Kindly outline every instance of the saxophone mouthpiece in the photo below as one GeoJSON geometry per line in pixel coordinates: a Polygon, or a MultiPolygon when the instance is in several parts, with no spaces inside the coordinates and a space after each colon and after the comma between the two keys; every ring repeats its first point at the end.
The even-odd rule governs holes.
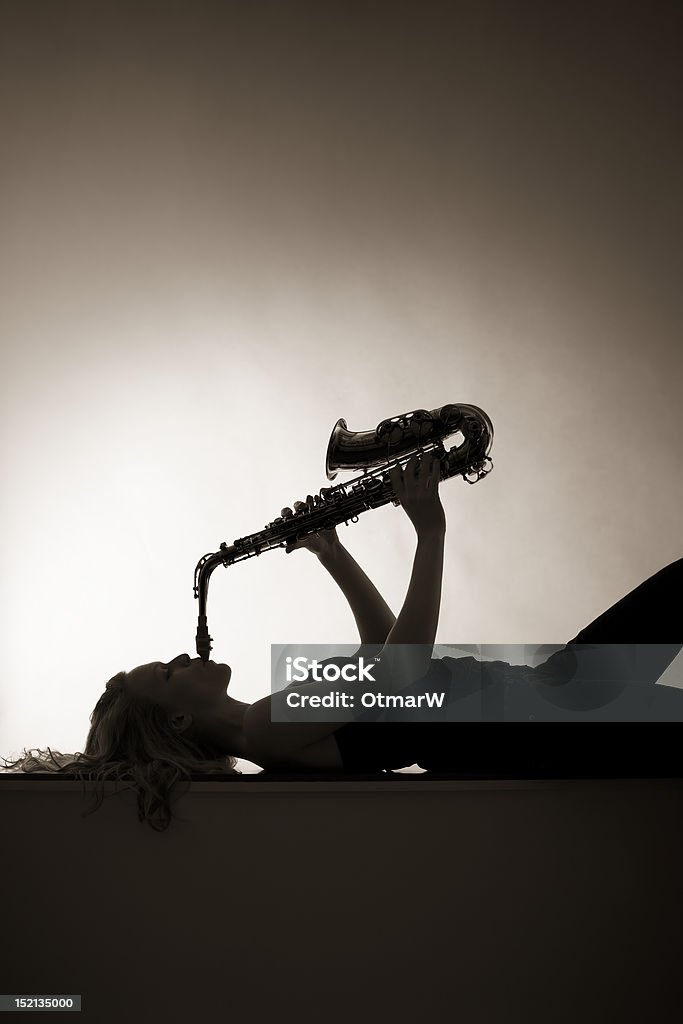
{"type": "Polygon", "coordinates": [[[211,650],[211,644],[212,638],[209,636],[206,615],[200,615],[198,621],[198,625],[196,637],[196,650],[198,655],[204,662],[208,661],[211,650]]]}

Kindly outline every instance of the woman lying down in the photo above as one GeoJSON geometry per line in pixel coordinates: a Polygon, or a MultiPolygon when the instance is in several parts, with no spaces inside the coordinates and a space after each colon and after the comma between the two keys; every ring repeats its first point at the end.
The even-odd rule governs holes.
{"type": "MultiPolygon", "coordinates": [[[[283,690],[249,704],[229,696],[230,666],[181,654],[168,663],[150,662],[111,677],[93,711],[84,752],[74,755],[38,750],[4,766],[6,771],[62,771],[103,781],[117,779],[131,783],[138,793],[138,819],[161,831],[171,822],[170,792],[176,781],[197,772],[236,773],[236,758],[243,758],[271,772],[377,772],[416,765],[428,771],[500,777],[679,774],[675,743],[659,735],[657,765],[640,763],[643,722],[683,722],[683,688],[655,685],[683,644],[649,644],[649,639],[681,632],[675,610],[683,576],[683,558],[665,566],[593,621],[538,667],[481,661],[473,657],[433,657],[441,597],[446,519],[439,495],[439,461],[428,453],[390,471],[395,495],[416,530],[417,542],[409,588],[397,619],[333,529],[307,537],[286,549],[307,548],[334,578],[349,602],[360,633],[360,653],[391,665],[399,647],[416,651],[410,669],[421,691],[445,693],[443,721],[375,721],[377,715],[330,721],[282,721],[283,690]],[[564,723],[562,728],[511,730],[501,725],[511,721],[564,723]],[[567,728],[578,721],[612,722],[609,733],[567,728]],[[637,637],[641,644],[621,643],[637,637]]],[[[306,683],[293,688],[302,693],[321,684],[306,683]]]]}

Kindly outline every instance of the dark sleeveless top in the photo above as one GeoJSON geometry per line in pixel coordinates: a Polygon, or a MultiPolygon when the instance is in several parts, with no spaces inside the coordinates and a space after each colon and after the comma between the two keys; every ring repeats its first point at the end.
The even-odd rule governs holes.
{"type": "Polygon", "coordinates": [[[358,773],[377,772],[411,766],[419,761],[423,745],[419,740],[418,734],[426,727],[433,729],[437,727],[439,723],[390,723],[350,722],[341,726],[333,735],[337,745],[345,771],[358,773]]]}
{"type": "MultiPolygon", "coordinates": [[[[472,748],[482,749],[482,744],[475,741],[469,721],[465,730],[465,721],[368,721],[347,722],[334,731],[334,736],[345,771],[359,773],[378,772],[418,765],[425,769],[466,772],[468,764],[472,764],[472,748]]],[[[433,659],[426,679],[421,681],[419,689],[447,690],[451,717],[453,702],[457,701],[463,719],[481,715],[482,693],[495,674],[502,680],[501,668],[511,669],[504,662],[483,663],[472,657],[433,659]]],[[[514,666],[526,673],[530,672],[528,666],[514,666]]],[[[491,763],[490,749],[487,760],[491,763]]]]}
{"type": "MultiPolygon", "coordinates": [[[[683,688],[669,685],[654,686],[662,671],[655,666],[651,673],[640,663],[638,680],[624,671],[624,661],[610,660],[596,645],[577,648],[566,646],[537,668],[498,661],[485,663],[471,657],[433,659],[427,678],[430,689],[448,689],[448,721],[354,721],[343,724],[333,733],[345,771],[363,773],[417,766],[427,770],[502,777],[521,772],[534,775],[563,771],[584,776],[614,774],[634,768],[636,774],[650,774],[642,756],[642,724],[649,722],[674,723],[683,721],[683,688]],[[607,740],[603,731],[567,729],[569,724],[606,721],[613,725],[607,740]],[[555,729],[513,730],[506,727],[511,722],[557,722],[555,729]]],[[[655,772],[670,775],[673,768],[661,750],[655,772]]],[[[669,747],[674,750],[678,744],[672,735],[669,747]]]]}

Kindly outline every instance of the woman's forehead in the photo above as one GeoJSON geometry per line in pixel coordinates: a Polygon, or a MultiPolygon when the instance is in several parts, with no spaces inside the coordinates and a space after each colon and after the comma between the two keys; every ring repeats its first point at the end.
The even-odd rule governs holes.
{"type": "Polygon", "coordinates": [[[146,677],[154,677],[160,675],[160,670],[162,666],[162,663],[158,661],[154,661],[137,667],[131,671],[136,672],[146,677]]]}
{"type": "Polygon", "coordinates": [[[160,677],[160,662],[152,662],[144,665],[138,666],[127,673],[128,683],[136,694],[143,695],[152,688],[160,677]]]}

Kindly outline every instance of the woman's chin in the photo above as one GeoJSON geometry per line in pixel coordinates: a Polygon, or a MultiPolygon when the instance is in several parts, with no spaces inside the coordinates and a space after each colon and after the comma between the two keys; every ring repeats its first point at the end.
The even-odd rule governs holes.
{"type": "Polygon", "coordinates": [[[227,678],[226,682],[230,681],[232,674],[232,668],[225,663],[216,663],[217,667],[223,670],[227,674],[227,678]]]}

